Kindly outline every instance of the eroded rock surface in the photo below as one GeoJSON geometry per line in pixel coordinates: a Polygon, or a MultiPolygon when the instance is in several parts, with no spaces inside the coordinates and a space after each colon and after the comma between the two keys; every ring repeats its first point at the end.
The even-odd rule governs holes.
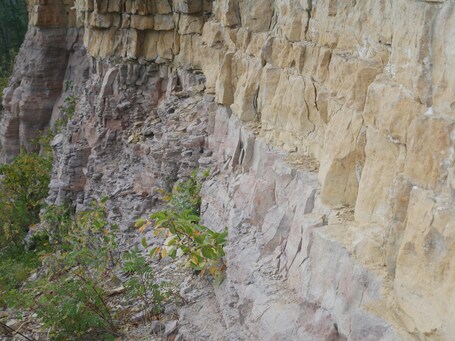
{"type": "Polygon", "coordinates": [[[452,340],[455,336],[453,240],[455,236],[454,188],[454,75],[455,6],[453,1],[381,0],[350,1],[310,0],[83,0],[67,1],[33,2],[31,26],[17,63],[10,88],[5,93],[0,136],[3,156],[8,160],[23,146],[30,150],[39,130],[54,122],[66,94],[64,83],[71,80],[78,98],[77,112],[54,144],[57,156],[49,201],[58,203],[70,198],[80,209],[104,193],[112,197],[111,216],[127,228],[136,217],[159,205],[158,188],[165,188],[197,166],[211,166],[213,175],[203,189],[205,223],[213,229],[229,228],[226,280],[215,292],[222,321],[213,331],[204,327],[204,310],[193,310],[185,326],[187,339],[336,340],[452,340]]]}

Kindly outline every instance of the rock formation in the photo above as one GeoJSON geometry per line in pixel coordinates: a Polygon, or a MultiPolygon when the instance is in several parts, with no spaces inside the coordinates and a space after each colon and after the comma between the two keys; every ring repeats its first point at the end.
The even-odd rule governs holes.
{"type": "MultiPolygon", "coordinates": [[[[213,175],[203,188],[203,218],[211,229],[229,228],[226,280],[216,291],[227,340],[452,340],[455,336],[455,261],[452,257],[455,240],[454,114],[455,106],[455,4],[448,0],[317,0],[74,0],[31,1],[31,23],[10,84],[4,95],[0,138],[4,160],[10,160],[22,147],[33,149],[38,132],[56,121],[67,92],[64,84],[70,82],[78,99],[77,111],[66,128],[53,142],[57,155],[49,200],[56,203],[71,200],[81,209],[94,198],[107,194],[111,197],[111,216],[125,227],[159,203],[159,191],[198,166],[211,165],[213,175]]],[[[188,339],[210,336],[202,324],[188,329],[188,339]]]]}

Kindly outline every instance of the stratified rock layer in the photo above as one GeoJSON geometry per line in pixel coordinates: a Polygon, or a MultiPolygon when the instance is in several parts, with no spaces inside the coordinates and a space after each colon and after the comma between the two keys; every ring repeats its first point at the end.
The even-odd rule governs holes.
{"type": "MultiPolygon", "coordinates": [[[[348,1],[326,0],[154,0],[77,0],[71,4],[52,1],[34,3],[30,29],[11,84],[4,97],[5,110],[0,135],[4,155],[10,159],[22,145],[31,149],[30,140],[59,115],[57,108],[65,96],[63,82],[72,80],[79,98],[77,114],[54,145],[60,156],[56,162],[50,200],[60,202],[70,197],[81,207],[104,192],[114,198],[111,216],[126,226],[159,202],[158,188],[168,186],[195,166],[212,164],[214,174],[203,189],[205,223],[213,229],[229,228],[230,242],[227,252],[227,277],[217,294],[227,331],[220,333],[230,340],[452,340],[455,336],[454,256],[455,225],[454,108],[455,6],[452,1],[382,0],[348,1]],[[83,57],[75,32],[82,36],[89,57],[83,57]],[[80,60],[79,73],[69,66],[80,60]]],[[[193,315],[188,337],[211,337],[193,315]]]]}

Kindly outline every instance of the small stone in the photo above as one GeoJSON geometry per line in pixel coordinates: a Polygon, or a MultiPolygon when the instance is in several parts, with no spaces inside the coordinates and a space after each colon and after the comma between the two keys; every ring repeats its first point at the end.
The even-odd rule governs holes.
{"type": "Polygon", "coordinates": [[[183,287],[182,287],[180,291],[180,295],[184,296],[184,295],[188,294],[191,290],[191,286],[185,286],[183,287]]]}
{"type": "Polygon", "coordinates": [[[184,338],[183,334],[179,333],[175,338],[174,341],[183,341],[184,339],[184,338]]]}
{"type": "Polygon", "coordinates": [[[121,286],[116,288],[115,288],[111,290],[107,293],[109,297],[110,296],[113,296],[118,295],[124,292],[125,291],[125,287],[121,286]]]}
{"type": "Polygon", "coordinates": [[[175,305],[176,304],[170,303],[172,304],[167,304],[164,311],[165,315],[170,315],[175,314],[177,313],[177,309],[175,305]]]}
{"type": "Polygon", "coordinates": [[[176,331],[178,326],[178,321],[176,320],[173,320],[166,322],[165,327],[165,336],[169,336],[170,335],[176,331]]]}
{"type": "Polygon", "coordinates": [[[131,322],[138,323],[145,321],[146,321],[149,314],[146,309],[136,314],[131,318],[131,322]]]}
{"type": "Polygon", "coordinates": [[[13,320],[10,320],[6,322],[6,326],[7,326],[12,329],[15,330],[19,328],[21,324],[21,321],[15,319],[11,319],[13,320]]]}
{"type": "Polygon", "coordinates": [[[204,93],[203,97],[203,101],[209,103],[210,103],[214,102],[215,98],[215,95],[211,94],[204,93]]]}
{"type": "Polygon", "coordinates": [[[165,327],[164,323],[158,320],[154,320],[156,321],[152,321],[150,325],[150,334],[159,334],[164,332],[165,331],[165,327]]]}
{"type": "Polygon", "coordinates": [[[29,281],[35,281],[38,277],[38,275],[35,271],[35,273],[31,274],[29,278],[29,281]]]}
{"type": "Polygon", "coordinates": [[[55,147],[63,143],[64,141],[64,135],[62,134],[57,134],[53,139],[51,142],[51,146],[54,147],[55,147]]]}

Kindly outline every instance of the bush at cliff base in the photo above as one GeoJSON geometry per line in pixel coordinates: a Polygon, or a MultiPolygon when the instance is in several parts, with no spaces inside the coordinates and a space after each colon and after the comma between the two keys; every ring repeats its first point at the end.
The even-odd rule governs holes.
{"type": "Polygon", "coordinates": [[[11,243],[20,246],[25,235],[31,226],[39,222],[39,213],[44,203],[45,196],[47,196],[52,164],[52,157],[50,153],[46,152],[42,154],[21,152],[11,163],[0,166],[0,232],[4,237],[0,242],[0,247],[11,243]]]}

